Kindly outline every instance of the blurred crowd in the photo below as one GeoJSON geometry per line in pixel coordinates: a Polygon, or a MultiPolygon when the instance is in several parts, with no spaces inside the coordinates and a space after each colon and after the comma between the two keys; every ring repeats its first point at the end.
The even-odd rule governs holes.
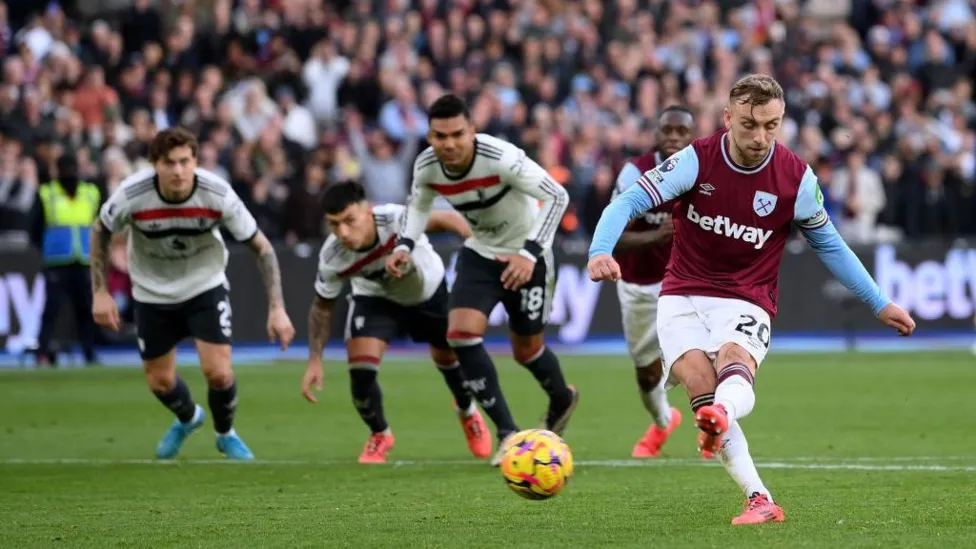
{"type": "Polygon", "coordinates": [[[63,3],[0,1],[0,232],[8,245],[18,240],[36,203],[36,186],[52,177],[57,156],[68,150],[77,156],[82,176],[111,191],[129,174],[147,165],[148,144],[157,129],[184,125],[201,136],[200,164],[230,180],[269,236],[295,243],[321,239],[324,229],[315,197],[330,182],[359,178],[376,202],[402,202],[408,193],[412,160],[425,143],[427,105],[448,90],[468,98],[478,129],[521,145],[569,191],[573,202],[560,227],[565,237],[587,237],[609,199],[615,175],[627,158],[653,146],[655,113],[671,104],[687,104],[696,114],[700,136],[719,129],[729,87],[744,72],[775,74],[787,91],[787,119],[781,139],[817,169],[834,220],[852,242],[869,242],[976,234],[976,110],[973,81],[976,70],[976,0],[133,0],[116,9],[92,14],[63,3]]]}

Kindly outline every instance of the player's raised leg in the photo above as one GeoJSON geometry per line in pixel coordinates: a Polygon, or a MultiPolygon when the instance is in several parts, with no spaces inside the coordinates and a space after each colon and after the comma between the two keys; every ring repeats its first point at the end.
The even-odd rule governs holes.
{"type": "Polygon", "coordinates": [[[721,407],[728,417],[730,422],[744,418],[753,410],[755,403],[754,380],[757,367],[755,359],[744,349],[739,344],[729,342],[723,345],[720,349],[715,363],[717,376],[717,385],[715,393],[715,407],[721,407]]]}
{"type": "Polygon", "coordinates": [[[689,397],[691,408],[702,431],[699,436],[699,448],[707,459],[719,448],[722,435],[728,426],[719,416],[713,423],[711,417],[699,419],[701,410],[714,404],[716,377],[712,359],[706,354],[712,344],[709,328],[689,296],[666,295],[661,297],[658,303],[657,325],[662,350],[663,376],[665,380],[671,377],[684,386],[689,397]]]}
{"type": "Polygon", "coordinates": [[[347,340],[347,351],[352,401],[361,418],[370,430],[370,435],[359,458],[359,463],[386,463],[388,456],[394,445],[395,440],[384,413],[382,392],[377,379],[381,359],[388,345],[381,339],[369,337],[357,337],[347,340]]]}
{"type": "Polygon", "coordinates": [[[143,359],[143,368],[149,388],[160,402],[175,414],[176,418],[157,445],[156,456],[160,459],[171,459],[178,454],[186,438],[203,424],[205,415],[203,408],[195,403],[188,387],[182,378],[176,373],[175,348],[171,349],[163,355],[143,359]]]}
{"type": "Polygon", "coordinates": [[[231,366],[231,348],[230,344],[209,342],[197,339],[196,345],[203,373],[208,385],[208,404],[212,415],[218,451],[230,459],[247,461],[255,459],[251,451],[234,429],[234,418],[238,402],[237,381],[231,366]]]}
{"type": "MultiPolygon", "coordinates": [[[[449,314],[448,343],[456,353],[465,378],[467,387],[495,425],[500,448],[504,447],[504,440],[520,430],[512,416],[500,385],[496,368],[483,343],[483,336],[487,327],[487,316],[479,310],[468,308],[452,308],[449,314]]],[[[451,297],[453,303],[458,289],[456,284],[451,297]]],[[[497,466],[497,460],[493,459],[492,464],[497,466]]]]}
{"type": "Polygon", "coordinates": [[[446,384],[454,397],[454,406],[465,435],[469,449],[474,456],[481,458],[490,457],[492,450],[492,438],[483,418],[474,401],[473,395],[467,389],[464,376],[457,357],[452,349],[431,345],[431,356],[438,369],[444,378],[446,384]]]}
{"type": "Polygon", "coordinates": [[[722,436],[728,428],[728,419],[724,414],[710,413],[715,409],[714,402],[715,372],[711,361],[704,351],[696,349],[687,352],[676,361],[671,370],[676,379],[684,386],[689,397],[690,406],[695,416],[696,423],[700,430],[698,442],[698,446],[703,456],[710,459],[720,447],[722,436]]]}

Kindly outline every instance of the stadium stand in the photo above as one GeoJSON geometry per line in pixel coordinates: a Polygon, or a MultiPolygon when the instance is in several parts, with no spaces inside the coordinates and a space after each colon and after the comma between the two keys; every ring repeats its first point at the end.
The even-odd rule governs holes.
{"type": "Polygon", "coordinates": [[[744,72],[772,72],[788,91],[788,119],[784,138],[818,170],[835,220],[853,243],[872,243],[924,237],[951,238],[976,232],[976,113],[972,75],[976,73],[976,9],[967,0],[766,0],[746,1],[584,0],[344,0],[212,0],[40,3],[11,0],[0,4],[0,49],[2,53],[0,171],[0,246],[23,246],[35,187],[46,180],[62,151],[75,151],[83,174],[111,191],[125,176],[146,164],[147,144],[155,130],[181,123],[202,136],[201,164],[231,180],[268,235],[292,243],[317,241],[324,231],[314,197],[329,182],[360,177],[374,201],[402,201],[408,191],[410,158],[424,145],[425,107],[446,90],[468,97],[479,129],[520,144],[570,190],[574,202],[562,225],[564,237],[587,237],[609,197],[614,176],[627,156],[646,149],[654,139],[648,122],[663,105],[686,103],[699,115],[701,135],[718,129],[728,86],[744,72]]]}

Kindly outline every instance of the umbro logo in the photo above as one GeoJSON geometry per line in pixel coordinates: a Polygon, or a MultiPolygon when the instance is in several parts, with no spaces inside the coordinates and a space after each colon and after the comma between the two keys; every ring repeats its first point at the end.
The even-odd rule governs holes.
{"type": "Polygon", "coordinates": [[[705,183],[699,186],[699,192],[707,196],[711,196],[711,192],[715,191],[715,187],[709,183],[705,183]]]}

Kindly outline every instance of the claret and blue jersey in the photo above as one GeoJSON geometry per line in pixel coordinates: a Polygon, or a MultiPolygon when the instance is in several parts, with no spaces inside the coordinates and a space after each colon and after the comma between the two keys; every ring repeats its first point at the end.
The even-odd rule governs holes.
{"type": "Polygon", "coordinates": [[[737,165],[732,159],[724,130],[709,137],[697,140],[640,177],[637,184],[625,191],[606,208],[598,224],[590,249],[590,257],[611,253],[629,221],[666,202],[673,200],[674,242],[661,295],[699,295],[741,299],[759,305],[773,317],[776,313],[778,270],[786,242],[795,224],[835,276],[878,314],[889,302],[837,232],[823,206],[823,197],[813,170],[786,147],[776,143],[762,163],[750,168],[737,165]]]}

